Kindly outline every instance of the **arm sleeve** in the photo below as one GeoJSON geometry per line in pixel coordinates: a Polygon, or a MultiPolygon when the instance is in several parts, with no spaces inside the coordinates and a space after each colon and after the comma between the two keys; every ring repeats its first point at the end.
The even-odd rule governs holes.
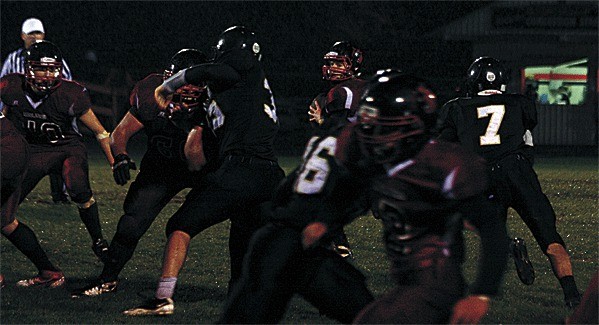
{"type": "Polygon", "coordinates": [[[190,84],[199,84],[205,82],[207,82],[220,88],[228,88],[235,84],[241,80],[241,75],[230,65],[223,63],[209,63],[196,66],[185,70],[185,81],[190,84]]]}
{"type": "Polygon", "coordinates": [[[523,102],[524,107],[523,108],[523,117],[524,125],[525,129],[532,131],[536,126],[538,121],[537,118],[537,114],[536,103],[532,100],[525,99],[523,102]]]}
{"type": "Polygon", "coordinates": [[[482,195],[478,195],[465,201],[460,206],[460,210],[469,222],[478,229],[481,242],[481,246],[478,264],[478,269],[476,279],[470,288],[470,294],[496,295],[499,291],[508,258],[508,244],[506,226],[500,219],[496,212],[495,206],[482,195]]]}
{"type": "Polygon", "coordinates": [[[448,141],[454,142],[458,141],[457,131],[455,124],[451,115],[451,108],[453,105],[447,102],[441,109],[439,113],[438,126],[439,134],[438,138],[448,141]]]}

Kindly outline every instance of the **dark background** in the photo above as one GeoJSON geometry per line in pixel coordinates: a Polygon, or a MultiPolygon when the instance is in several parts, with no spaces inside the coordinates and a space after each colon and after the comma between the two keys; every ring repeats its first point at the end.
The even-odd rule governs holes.
{"type": "Polygon", "coordinates": [[[365,51],[365,67],[367,71],[392,66],[408,70],[433,70],[440,74],[446,74],[441,67],[428,65],[426,58],[448,62],[465,60],[467,65],[471,59],[468,53],[464,56],[454,50],[434,53],[435,47],[424,41],[422,36],[433,30],[488,3],[481,1],[474,2],[424,1],[409,2],[341,1],[326,2],[318,1],[309,2],[291,1],[262,2],[258,1],[240,2],[173,1],[169,2],[123,1],[86,2],[82,1],[2,1],[0,5],[2,26],[1,33],[1,58],[5,58],[8,53],[21,46],[20,32],[22,22],[29,17],[39,18],[44,24],[47,39],[59,45],[76,79],[103,83],[114,69],[127,72],[135,82],[149,73],[163,70],[172,55],[182,48],[193,47],[208,52],[223,30],[232,25],[243,24],[255,30],[262,41],[265,67],[275,94],[281,96],[313,96],[319,89],[321,57],[336,40],[350,40],[365,51]]]}

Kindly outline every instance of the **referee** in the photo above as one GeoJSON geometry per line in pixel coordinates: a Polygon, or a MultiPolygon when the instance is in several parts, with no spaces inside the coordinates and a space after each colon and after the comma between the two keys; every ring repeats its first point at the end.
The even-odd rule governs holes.
{"type": "MultiPolygon", "coordinates": [[[[4,62],[0,73],[0,77],[13,73],[19,73],[24,74],[25,70],[24,68],[26,51],[34,42],[45,39],[45,31],[42,22],[36,18],[29,18],[23,22],[21,33],[21,38],[24,42],[24,46],[10,53],[4,62]]],[[[49,174],[52,199],[54,203],[69,203],[68,196],[61,173],[61,171],[56,171],[49,174]]],[[[70,69],[63,58],[62,73],[62,78],[68,80],[73,80],[70,69]]]]}

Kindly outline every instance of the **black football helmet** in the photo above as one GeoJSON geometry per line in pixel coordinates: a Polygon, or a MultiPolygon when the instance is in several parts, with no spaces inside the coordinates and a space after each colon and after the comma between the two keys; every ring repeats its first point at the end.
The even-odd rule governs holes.
{"type": "MultiPolygon", "coordinates": [[[[174,74],[182,70],[190,67],[208,62],[206,55],[202,52],[196,49],[182,49],[171,58],[169,67],[164,70],[163,78],[167,79],[174,74]]],[[[178,105],[182,108],[184,103],[189,109],[193,109],[201,104],[205,98],[206,88],[206,84],[196,85],[186,84],[178,89],[173,95],[172,105],[178,105]]]]}
{"type": "Polygon", "coordinates": [[[322,68],[323,79],[331,81],[343,81],[358,75],[360,71],[363,59],[363,51],[355,47],[349,41],[338,41],[331,48],[324,56],[324,60],[325,62],[322,68]]]}
{"type": "Polygon", "coordinates": [[[49,93],[60,85],[62,78],[62,55],[58,47],[51,42],[40,40],[31,45],[25,52],[25,61],[24,65],[25,71],[25,75],[27,82],[35,92],[42,93],[49,93]]]}
{"type": "Polygon", "coordinates": [[[466,87],[471,97],[482,91],[489,90],[496,90],[504,92],[505,91],[508,80],[507,72],[500,61],[491,57],[480,57],[473,62],[468,69],[466,80],[466,87]]]}
{"type": "Polygon", "coordinates": [[[222,32],[216,46],[213,47],[214,53],[214,58],[216,59],[223,55],[224,53],[234,49],[241,49],[250,51],[260,62],[262,55],[262,50],[255,33],[244,26],[233,26],[222,32]]]}
{"type": "Polygon", "coordinates": [[[397,70],[387,69],[378,72],[369,82],[361,99],[358,114],[358,127],[356,133],[361,151],[374,162],[382,164],[402,161],[411,157],[429,140],[431,130],[435,127],[437,118],[436,112],[437,106],[437,98],[425,81],[397,70]]]}

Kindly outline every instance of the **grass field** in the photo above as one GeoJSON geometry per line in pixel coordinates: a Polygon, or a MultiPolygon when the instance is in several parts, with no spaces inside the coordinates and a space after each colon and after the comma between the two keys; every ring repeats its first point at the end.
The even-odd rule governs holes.
{"type": "MultiPolygon", "coordinates": [[[[59,289],[18,289],[13,283],[35,273],[34,266],[3,237],[1,241],[1,270],[8,282],[1,292],[0,323],[5,324],[63,324],[166,323],[170,324],[193,323],[214,323],[217,319],[226,294],[229,269],[227,242],[228,221],[213,227],[193,239],[188,260],[180,276],[175,296],[175,314],[169,317],[149,318],[130,318],[119,314],[122,310],[134,306],[152,295],[159,275],[163,248],[165,242],[164,227],[168,218],[182,202],[184,197],[181,193],[164,210],[141,241],[133,258],[121,274],[121,284],[118,292],[91,299],[72,300],[69,296],[70,289],[86,284],[88,278],[99,275],[101,265],[92,254],[89,237],[79,218],[74,205],[51,205],[48,182],[45,178],[20,207],[18,218],[28,224],[36,233],[52,260],[63,269],[67,277],[67,287],[59,289]]],[[[539,158],[535,166],[544,189],[556,210],[559,230],[567,243],[579,287],[583,291],[598,266],[598,187],[597,158],[539,158]]],[[[564,306],[562,292],[545,256],[540,251],[529,231],[517,215],[510,210],[509,227],[510,233],[525,238],[538,277],[532,286],[525,286],[518,280],[511,260],[506,274],[501,296],[493,301],[491,313],[482,321],[486,323],[501,323],[542,324],[559,323],[571,312],[564,306]]],[[[348,227],[347,232],[356,256],[355,263],[368,277],[368,283],[375,295],[381,294],[390,288],[386,260],[382,243],[379,222],[371,218],[361,218],[348,227]]],[[[110,171],[97,151],[90,154],[92,186],[99,204],[104,233],[109,240],[114,234],[127,188],[114,185],[110,171]]],[[[330,323],[335,322],[322,316],[311,306],[298,298],[293,300],[283,322],[288,323],[330,323]]],[[[477,239],[470,233],[466,233],[471,248],[464,269],[468,279],[474,279],[477,239]]],[[[297,157],[281,158],[281,164],[288,171],[297,163],[297,157]]]]}

